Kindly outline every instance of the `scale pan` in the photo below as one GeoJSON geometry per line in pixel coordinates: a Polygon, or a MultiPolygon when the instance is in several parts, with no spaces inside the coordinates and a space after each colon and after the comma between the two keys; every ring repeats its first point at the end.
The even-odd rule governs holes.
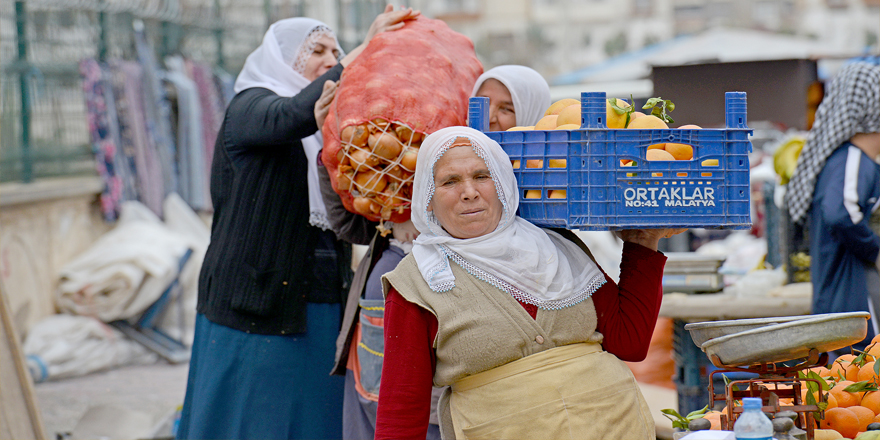
{"type": "Polygon", "coordinates": [[[843,348],[863,340],[867,334],[867,324],[870,314],[866,312],[852,312],[816,315],[777,324],[771,324],[710,339],[701,345],[701,349],[711,358],[715,354],[724,365],[733,366],[747,366],[762,363],[775,363],[808,357],[812,348],[820,352],[825,352],[843,348]]]}

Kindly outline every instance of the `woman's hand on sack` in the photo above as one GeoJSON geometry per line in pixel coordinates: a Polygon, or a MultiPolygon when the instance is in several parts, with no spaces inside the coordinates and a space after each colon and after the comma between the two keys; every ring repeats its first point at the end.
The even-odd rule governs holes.
{"type": "Polygon", "coordinates": [[[399,29],[405,25],[405,21],[415,19],[420,16],[420,12],[409,8],[394,11],[394,6],[389,4],[386,7],[384,12],[376,17],[370,27],[362,44],[361,44],[347,54],[340,62],[344,68],[361,53],[373,37],[380,33],[399,29]]]}
{"type": "Polygon", "coordinates": [[[329,80],[326,80],[323,86],[322,93],[315,105],[314,114],[318,129],[322,129],[325,119],[329,112],[330,106],[335,96],[337,88],[337,82],[329,80]]]}
{"type": "Polygon", "coordinates": [[[680,233],[685,232],[687,228],[679,229],[643,229],[621,230],[614,231],[615,235],[625,242],[635,243],[656,251],[658,250],[659,240],[662,238],[667,238],[680,233]]]}
{"type": "Polygon", "coordinates": [[[384,12],[376,17],[370,27],[364,40],[365,45],[376,35],[383,32],[397,30],[404,26],[405,21],[417,18],[421,12],[408,8],[398,10],[394,10],[394,6],[390,4],[385,7],[384,12]]]}

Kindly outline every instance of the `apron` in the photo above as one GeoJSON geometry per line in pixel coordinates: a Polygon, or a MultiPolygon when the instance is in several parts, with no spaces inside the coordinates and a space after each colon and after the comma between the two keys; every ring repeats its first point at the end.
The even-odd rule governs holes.
{"type": "MultiPolygon", "coordinates": [[[[466,377],[453,384],[449,402],[449,408],[456,439],[634,439],[656,440],[655,426],[648,406],[629,368],[615,356],[604,351],[599,343],[576,343],[543,351],[487,371],[466,377]]],[[[441,430],[447,433],[449,428],[442,426],[441,430]]]]}

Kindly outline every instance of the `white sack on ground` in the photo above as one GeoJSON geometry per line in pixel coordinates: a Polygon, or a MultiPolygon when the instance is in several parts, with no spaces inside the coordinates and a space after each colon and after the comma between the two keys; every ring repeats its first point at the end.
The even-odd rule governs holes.
{"type": "Polygon", "coordinates": [[[23,345],[23,350],[27,357],[28,368],[35,382],[79,376],[124,365],[156,363],[158,355],[124,336],[121,332],[98,320],[90,317],[59,314],[50,316],[36,323],[29,331],[23,345]]]}
{"type": "Polygon", "coordinates": [[[60,310],[74,314],[95,317],[105,322],[136,317],[156,301],[178,274],[179,260],[193,241],[166,227],[154,213],[141,203],[134,201],[123,202],[117,226],[97,240],[91,247],[61,269],[59,286],[56,292],[57,304],[60,310]]]}
{"type": "Polygon", "coordinates": [[[166,197],[163,206],[163,213],[165,217],[165,225],[171,230],[187,238],[189,245],[193,252],[179,277],[182,296],[181,300],[182,304],[180,308],[175,305],[169,305],[159,322],[160,329],[171,337],[184,342],[187,346],[191,346],[193,341],[198,291],[198,279],[203,260],[210,240],[210,230],[201,219],[186,203],[181,197],[174,193],[166,197]],[[185,332],[181,335],[180,324],[182,318],[185,332]]]}

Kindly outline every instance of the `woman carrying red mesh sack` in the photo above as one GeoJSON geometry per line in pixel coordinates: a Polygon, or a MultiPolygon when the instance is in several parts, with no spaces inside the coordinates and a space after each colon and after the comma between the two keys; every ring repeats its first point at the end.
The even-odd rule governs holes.
{"type": "MultiPolygon", "coordinates": [[[[380,288],[376,297],[367,286],[372,272],[384,273],[386,263],[399,260],[411,246],[417,232],[409,220],[410,190],[418,149],[424,136],[442,128],[466,123],[468,98],[482,69],[470,40],[448,28],[443,22],[420,17],[407,22],[403,28],[371,41],[357,62],[347,66],[337,86],[328,82],[316,109],[316,118],[327,117],[322,130],[324,137],[322,191],[329,222],[339,238],[357,244],[369,244],[370,248],[357,270],[351,288],[337,345],[335,374],[346,376],[343,415],[343,439],[372,438],[382,365],[384,303],[380,288]]],[[[426,438],[440,438],[435,417],[426,438]]]]}
{"type": "Polygon", "coordinates": [[[355,63],[344,71],[322,130],[324,138],[323,161],[330,175],[333,187],[347,209],[374,221],[384,220],[399,223],[409,219],[410,189],[419,145],[426,135],[442,128],[466,124],[468,99],[475,80],[482,72],[482,67],[468,38],[452,30],[442,21],[421,17],[408,23],[398,31],[380,35],[373,39],[355,63]]]}

